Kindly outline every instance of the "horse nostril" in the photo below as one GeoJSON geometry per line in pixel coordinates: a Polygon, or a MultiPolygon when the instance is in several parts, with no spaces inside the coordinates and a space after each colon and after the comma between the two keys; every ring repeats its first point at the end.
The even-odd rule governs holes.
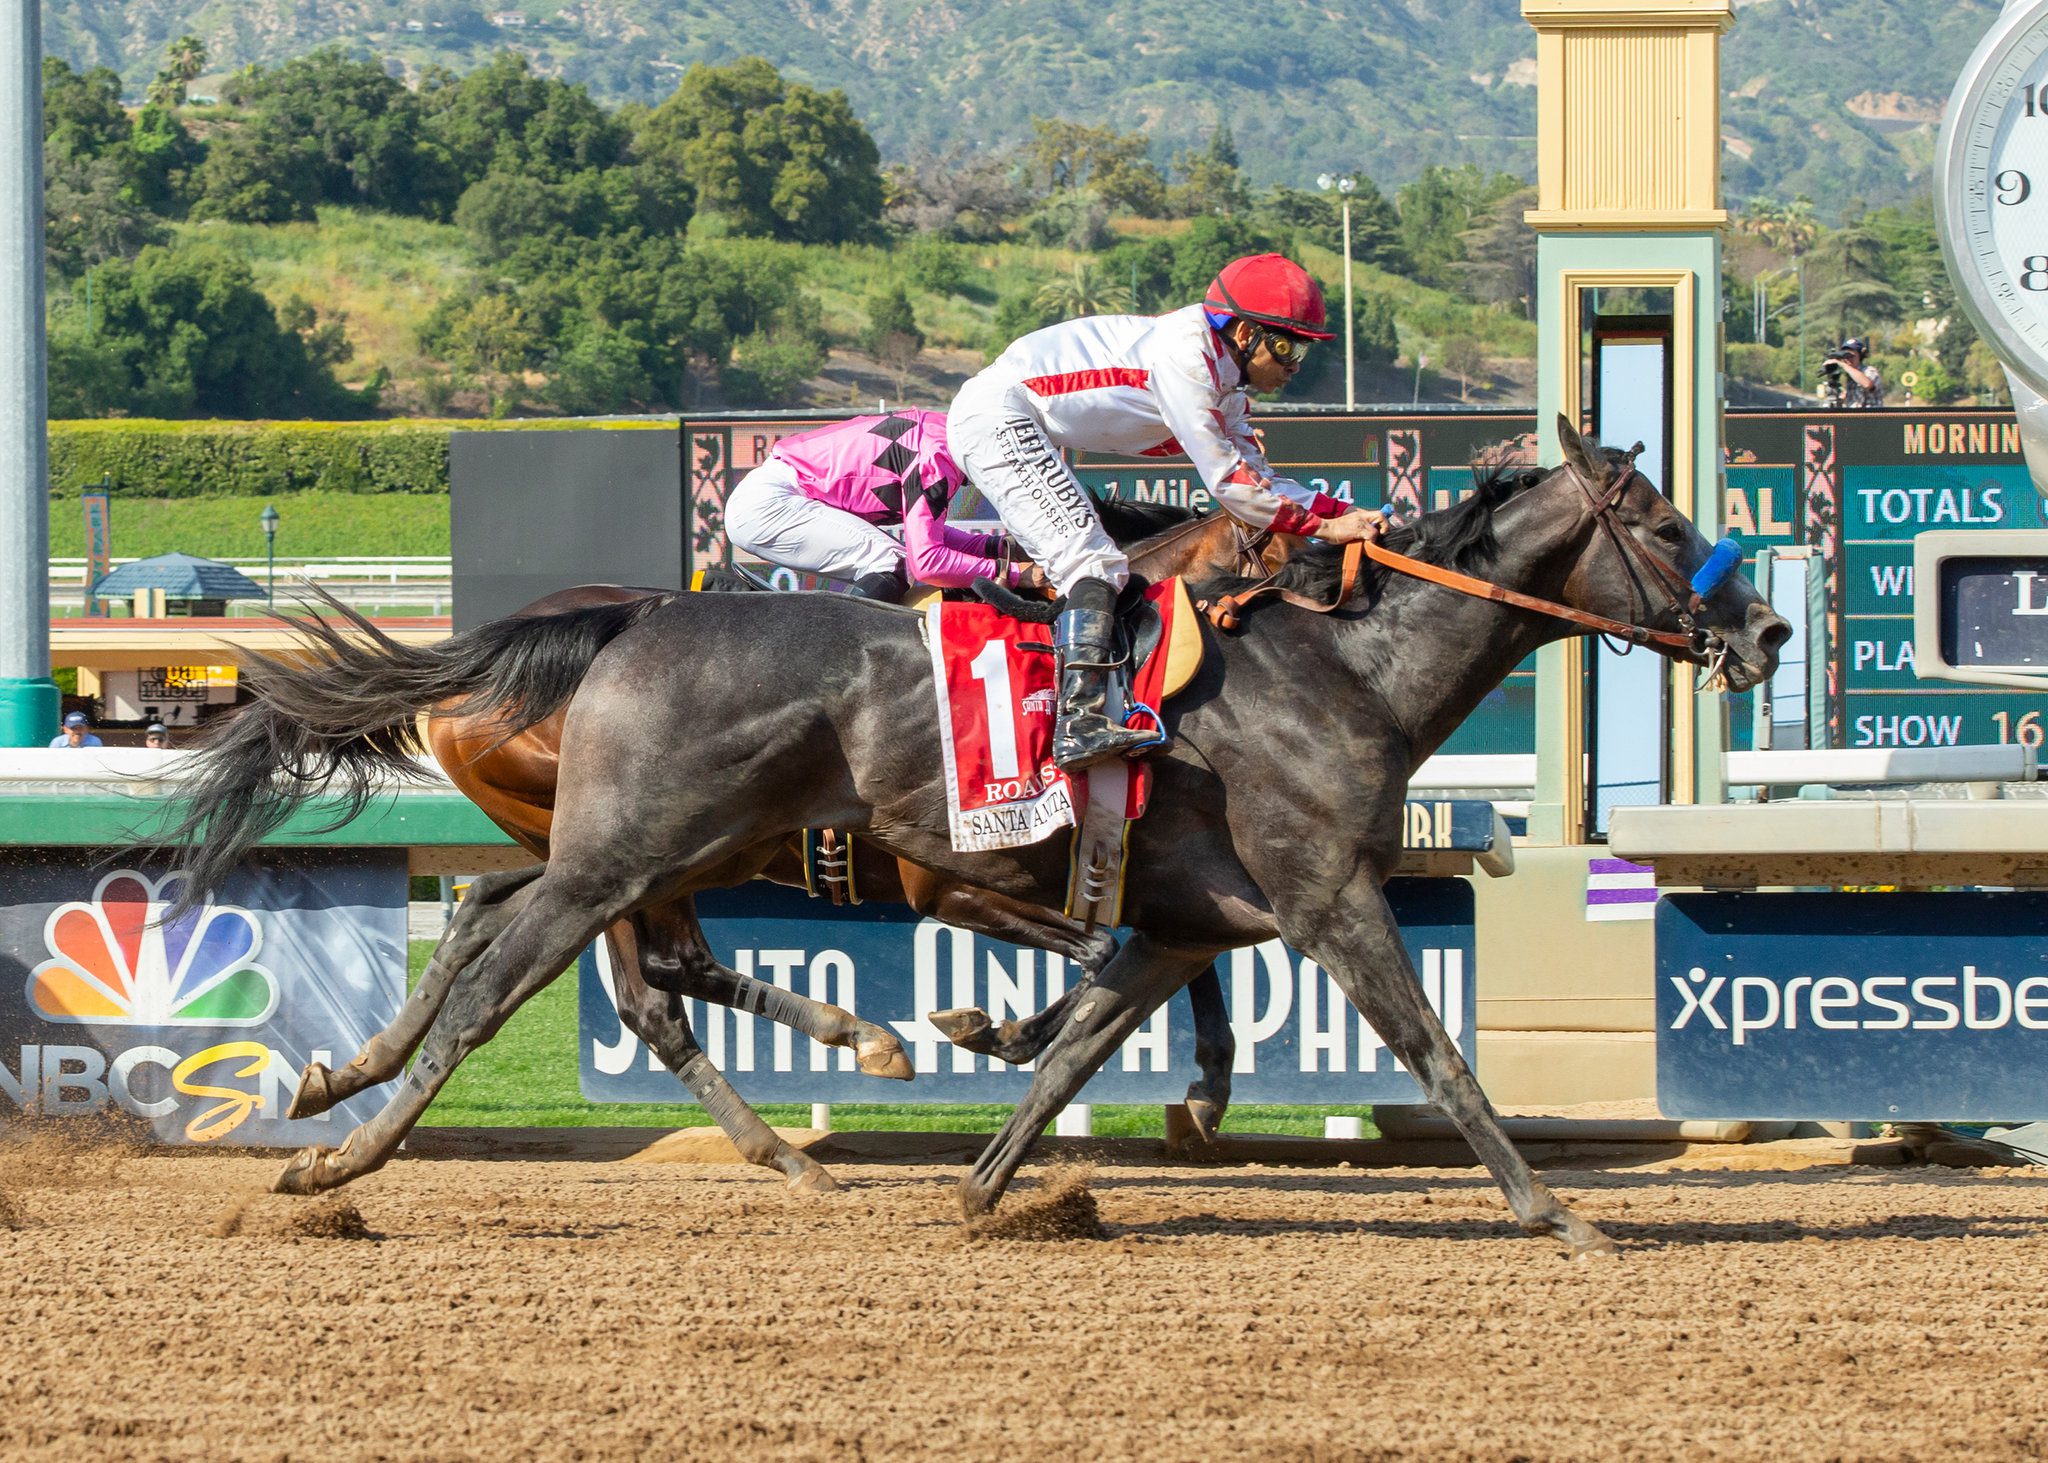
{"type": "Polygon", "coordinates": [[[1755,637],[1758,644],[1766,653],[1775,655],[1792,637],[1793,629],[1790,623],[1781,617],[1772,615],[1767,623],[1757,632],[1755,637]]]}

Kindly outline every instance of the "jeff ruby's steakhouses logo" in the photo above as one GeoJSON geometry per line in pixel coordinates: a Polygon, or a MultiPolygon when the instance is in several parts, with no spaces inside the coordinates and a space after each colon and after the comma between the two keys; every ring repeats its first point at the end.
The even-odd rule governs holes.
{"type": "Polygon", "coordinates": [[[253,911],[209,902],[166,922],[163,911],[177,898],[179,874],[153,880],[135,870],[118,870],[103,878],[89,901],[66,903],[52,912],[43,934],[50,957],[30,971],[27,994],[30,1007],[47,1022],[95,1025],[188,1026],[256,1026],[269,1019],[278,1003],[278,982],[256,959],[262,944],[262,928],[253,911]]]}
{"type": "MultiPolygon", "coordinates": [[[[44,927],[48,957],[30,971],[25,992],[30,1009],[47,1023],[112,1028],[256,1027],[271,1019],[279,1003],[278,981],[259,961],[263,929],[254,911],[210,902],[166,921],[163,914],[178,897],[178,874],[156,879],[126,868],[103,877],[89,900],[66,903],[54,910],[44,927]]],[[[40,1102],[50,1111],[84,1110],[110,1100],[140,1116],[162,1119],[181,1109],[180,1097],[204,1100],[183,1126],[187,1141],[208,1142],[232,1133],[258,1112],[275,1109],[281,1082],[280,1056],[263,1041],[243,1039],[214,1044],[188,1055],[154,1043],[110,1053],[93,1046],[31,1046],[21,1049],[19,1072],[0,1077],[18,1101],[40,1102]],[[171,1093],[148,1099],[137,1086],[143,1068],[164,1068],[171,1093]]]]}

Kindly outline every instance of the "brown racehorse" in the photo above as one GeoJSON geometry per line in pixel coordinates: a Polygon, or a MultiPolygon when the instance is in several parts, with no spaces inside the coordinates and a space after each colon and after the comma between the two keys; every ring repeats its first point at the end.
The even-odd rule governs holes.
{"type": "MultiPolygon", "coordinates": [[[[680,1077],[751,1162],[780,1169],[799,1189],[824,1190],[834,1186],[823,1168],[776,1136],[710,1066],[671,996],[716,1001],[791,1026],[823,1044],[850,1048],[868,1075],[908,1080],[915,1075],[895,1035],[836,1006],[818,1002],[722,967],[703,945],[690,900],[641,911],[607,930],[620,1018],[680,1077]]],[[[501,708],[468,706],[458,700],[435,707],[427,720],[426,741],[448,778],[514,840],[541,860],[548,856],[564,713],[559,712],[507,739],[500,728],[501,708]]],[[[480,877],[400,1016],[339,1070],[308,1066],[289,1115],[309,1116],[399,1074],[467,963],[513,916],[540,868],[480,877]]],[[[864,899],[906,903],[920,914],[1003,941],[1052,951],[1094,973],[1116,952],[1114,939],[1049,909],[959,882],[855,840],[853,879],[864,899]]],[[[1295,541],[1249,532],[1223,515],[1192,519],[1152,539],[1131,567],[1149,579],[1275,569],[1295,541]]],[[[1188,1090],[1188,1106],[1200,1132],[1213,1137],[1227,1107],[1234,1047],[1219,981],[1213,971],[1190,985],[1201,1074],[1188,1090]]],[[[938,1013],[937,1024],[963,1046],[1013,1062],[1029,1061],[1045,1047],[1088,984],[1085,980],[1034,1017],[991,1025],[978,1013],[938,1013]]],[[[598,605],[667,598],[672,591],[590,584],[550,594],[516,613],[544,617],[598,605]]],[[[758,876],[793,887],[806,887],[802,842],[793,840],[775,850],[758,876]]]]}

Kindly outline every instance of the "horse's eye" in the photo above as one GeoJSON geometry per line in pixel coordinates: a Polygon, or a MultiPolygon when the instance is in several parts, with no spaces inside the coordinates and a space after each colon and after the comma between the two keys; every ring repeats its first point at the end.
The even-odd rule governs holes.
{"type": "Polygon", "coordinates": [[[1655,535],[1665,543],[1674,547],[1682,547],[1686,541],[1686,535],[1684,529],[1676,523],[1667,522],[1659,526],[1655,531],[1655,535]]]}

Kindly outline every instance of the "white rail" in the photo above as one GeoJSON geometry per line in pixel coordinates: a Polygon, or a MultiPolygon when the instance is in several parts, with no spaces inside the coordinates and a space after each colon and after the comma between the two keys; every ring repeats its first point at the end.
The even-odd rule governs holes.
{"type": "Polygon", "coordinates": [[[1802,749],[1732,752],[1724,756],[1724,779],[1733,786],[1808,785],[1863,786],[1891,784],[2024,782],[2038,779],[2036,749],[2018,744],[1988,744],[1933,748],[1802,749]]]}
{"type": "MultiPolygon", "coordinates": [[[[2018,782],[2038,780],[2040,767],[2034,748],[2010,744],[1940,748],[1826,749],[1728,753],[1723,761],[1727,782],[1734,786],[1787,785],[1860,786],[1925,783],[2018,782]]],[[[186,749],[98,748],[0,749],[0,784],[25,782],[118,783],[136,778],[171,779],[179,777],[186,749]]],[[[1492,793],[1497,807],[1508,816],[1521,816],[1534,789],[1537,758],[1527,753],[1432,756],[1419,768],[1409,787],[1412,794],[1492,793]]],[[[421,769],[435,780],[446,780],[432,759],[420,758],[421,769]]]]}

